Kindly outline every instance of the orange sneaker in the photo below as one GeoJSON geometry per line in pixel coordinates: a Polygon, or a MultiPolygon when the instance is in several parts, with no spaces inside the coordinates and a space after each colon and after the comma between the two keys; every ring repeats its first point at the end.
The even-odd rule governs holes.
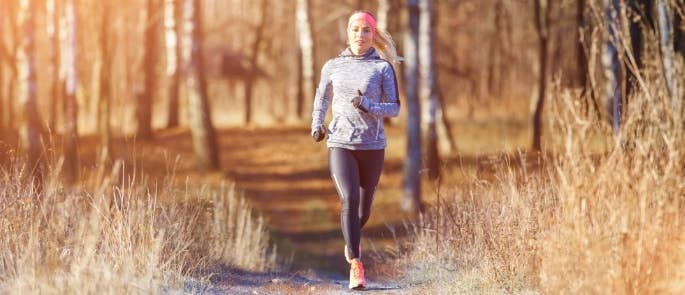
{"type": "Polygon", "coordinates": [[[366,284],[363,265],[360,260],[355,258],[351,260],[350,276],[349,285],[349,289],[361,290],[365,288],[366,284]]]}
{"type": "MultiPolygon", "coordinates": [[[[353,254],[350,252],[347,246],[348,245],[345,245],[344,252],[345,257],[347,262],[350,263],[353,258],[352,257],[353,254]]],[[[359,249],[359,258],[361,258],[361,244],[360,242],[359,249]]]]}

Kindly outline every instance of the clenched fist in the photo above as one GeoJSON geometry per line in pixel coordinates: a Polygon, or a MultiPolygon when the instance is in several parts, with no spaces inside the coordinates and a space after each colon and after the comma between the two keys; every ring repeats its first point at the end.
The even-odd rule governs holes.
{"type": "Polygon", "coordinates": [[[318,125],[312,129],[311,134],[312,138],[317,142],[318,142],[322,141],[325,137],[326,133],[326,130],[324,126],[322,125],[318,125]]]}
{"type": "Polygon", "coordinates": [[[368,112],[362,103],[363,95],[361,91],[359,89],[358,91],[358,96],[353,97],[351,101],[350,101],[354,107],[365,112],[368,112]]]}

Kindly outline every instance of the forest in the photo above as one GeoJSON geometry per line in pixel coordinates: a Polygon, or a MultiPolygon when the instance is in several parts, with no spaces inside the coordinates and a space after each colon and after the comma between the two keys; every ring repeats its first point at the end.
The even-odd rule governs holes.
{"type": "Polygon", "coordinates": [[[324,65],[348,46],[348,18],[356,11],[372,12],[379,28],[391,34],[402,60],[394,65],[401,106],[399,117],[383,119],[387,140],[384,164],[369,223],[363,230],[362,245],[370,290],[394,294],[529,293],[684,293],[685,227],[681,221],[685,191],[685,126],[683,116],[685,53],[685,3],[681,0],[183,0],[0,0],[0,293],[241,293],[274,294],[344,292],[347,267],[342,252],[340,204],[330,173],[326,143],[317,143],[309,136],[314,101],[324,65]]]}

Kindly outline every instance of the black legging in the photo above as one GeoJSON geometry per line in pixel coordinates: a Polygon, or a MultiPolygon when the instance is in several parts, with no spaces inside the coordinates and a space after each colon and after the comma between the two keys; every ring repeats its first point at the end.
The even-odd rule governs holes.
{"type": "Polygon", "coordinates": [[[375,190],[378,183],[383,166],[384,158],[384,150],[352,150],[341,148],[329,148],[329,165],[331,174],[342,203],[341,223],[343,235],[348,249],[353,253],[352,258],[360,258],[359,248],[361,233],[361,228],[365,225],[369,218],[375,190]]]}

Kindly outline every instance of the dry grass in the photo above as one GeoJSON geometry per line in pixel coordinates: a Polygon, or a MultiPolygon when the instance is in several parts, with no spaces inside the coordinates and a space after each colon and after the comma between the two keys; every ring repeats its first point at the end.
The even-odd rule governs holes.
{"type": "Polygon", "coordinates": [[[478,293],[647,294],[685,294],[685,233],[683,203],[685,192],[685,155],[682,149],[685,143],[681,114],[672,111],[670,103],[656,86],[648,91],[642,91],[632,98],[625,123],[619,135],[613,135],[607,124],[598,122],[583,115],[573,103],[575,97],[568,91],[555,90],[552,102],[555,155],[545,155],[541,165],[521,165],[525,159],[502,159],[495,182],[477,178],[468,185],[453,188],[454,192],[442,197],[439,209],[435,205],[415,227],[416,238],[408,255],[408,278],[414,282],[425,282],[438,294],[478,293]]]}
{"type": "Polygon", "coordinates": [[[267,233],[261,217],[254,217],[250,208],[231,186],[213,190],[208,188],[196,189],[180,186],[170,176],[160,187],[138,175],[123,173],[122,165],[117,162],[108,178],[96,173],[85,177],[83,182],[71,188],[64,187],[59,179],[59,163],[52,168],[39,192],[19,164],[0,169],[0,293],[44,294],[103,293],[118,294],[141,293],[158,293],[165,289],[182,288],[183,276],[192,275],[207,264],[221,263],[252,270],[267,270],[275,266],[275,258],[270,249],[267,233]]]}

